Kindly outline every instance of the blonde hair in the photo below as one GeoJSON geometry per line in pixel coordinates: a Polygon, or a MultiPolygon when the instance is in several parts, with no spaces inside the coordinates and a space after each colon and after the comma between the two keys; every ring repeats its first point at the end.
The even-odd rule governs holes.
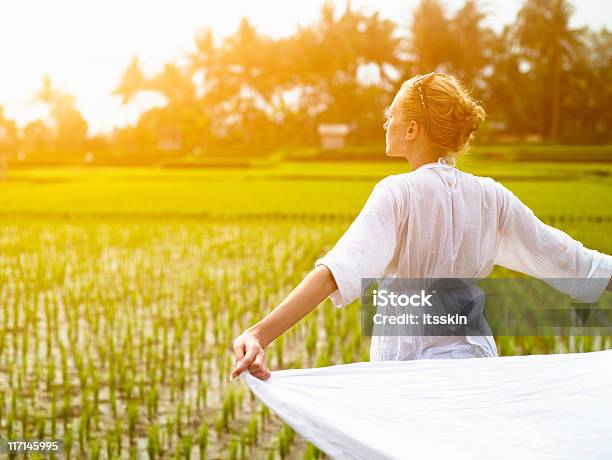
{"type": "Polygon", "coordinates": [[[433,73],[425,75],[418,75],[404,82],[401,87],[399,101],[403,120],[406,124],[411,120],[415,120],[423,126],[437,153],[451,154],[458,154],[466,152],[480,124],[486,118],[486,113],[480,102],[473,99],[468,91],[454,76],[443,73],[433,73]]]}

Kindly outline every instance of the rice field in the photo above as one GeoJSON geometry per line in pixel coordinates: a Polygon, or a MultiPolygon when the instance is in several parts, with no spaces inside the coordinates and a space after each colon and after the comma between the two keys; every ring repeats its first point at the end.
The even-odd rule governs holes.
{"type": "MultiPolygon", "coordinates": [[[[325,457],[256,400],[241,381],[228,380],[234,361],[231,345],[233,338],[264,315],[286,296],[347,228],[379,178],[402,171],[399,164],[294,164],[263,171],[190,171],[151,169],[96,170],[62,169],[10,171],[6,183],[0,183],[0,438],[52,438],[64,440],[65,458],[212,459],[313,459],[325,457]]],[[[607,164],[550,164],[510,165],[492,162],[486,165],[466,164],[466,170],[497,177],[529,205],[542,220],[561,229],[593,249],[612,254],[611,166],[607,164]]],[[[327,301],[267,349],[270,370],[322,366],[369,360],[369,338],[361,336],[359,302],[340,310],[327,301]]],[[[612,348],[612,337],[496,337],[500,354],[575,352],[612,348]]],[[[493,276],[510,276],[510,272],[497,268],[493,276]]]]}

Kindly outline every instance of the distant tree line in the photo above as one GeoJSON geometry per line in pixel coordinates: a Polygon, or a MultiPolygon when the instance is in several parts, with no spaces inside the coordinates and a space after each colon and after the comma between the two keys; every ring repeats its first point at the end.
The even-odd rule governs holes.
{"type": "Polygon", "coordinates": [[[53,88],[46,76],[37,99],[49,106],[49,119],[30,122],[21,130],[0,111],[0,149],[62,149],[103,146],[115,148],[175,148],[185,152],[221,145],[281,146],[318,144],[316,127],[320,122],[348,123],[353,129],[349,140],[356,144],[381,142],[384,111],[402,82],[416,74],[435,70],[454,73],[484,105],[489,117],[487,127],[501,133],[536,135],[549,142],[582,143],[610,143],[612,114],[612,33],[604,27],[598,31],[569,27],[574,8],[568,0],[525,0],[515,20],[498,33],[483,25],[488,14],[476,0],[468,0],[451,16],[439,0],[422,0],[413,12],[411,24],[400,24],[347,6],[339,11],[330,3],[324,3],[317,22],[299,28],[292,36],[275,39],[258,33],[245,17],[233,35],[218,41],[209,28],[196,35],[194,50],[177,63],[167,63],[156,75],[144,75],[136,56],[125,70],[113,94],[129,105],[139,93],[161,94],[164,104],[144,111],[134,125],[115,129],[111,135],[87,137],[87,122],[74,106],[74,98],[53,88]]]}

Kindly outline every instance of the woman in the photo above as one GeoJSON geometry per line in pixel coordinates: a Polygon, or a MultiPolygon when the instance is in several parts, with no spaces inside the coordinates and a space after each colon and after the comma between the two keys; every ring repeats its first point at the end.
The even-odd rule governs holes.
{"type": "MultiPolygon", "coordinates": [[[[376,184],[362,211],[333,248],[315,263],[315,267],[287,297],[261,321],[245,330],[233,343],[237,366],[231,374],[233,379],[246,369],[255,377],[266,380],[270,375],[265,358],[265,347],[310,312],[329,295],[336,308],[344,307],[360,296],[361,278],[486,278],[496,264],[539,278],[569,278],[585,280],[579,283],[560,283],[555,287],[576,299],[588,302],[595,302],[606,288],[612,291],[612,257],[585,247],[565,233],[543,223],[512,192],[491,178],[476,176],[456,169],[454,157],[465,150],[485,116],[485,111],[453,76],[434,72],[405,81],[391,104],[389,117],[385,123],[387,155],[405,157],[411,166],[412,172],[388,176],[376,184]]],[[[493,336],[372,336],[370,361],[439,358],[464,358],[498,356],[493,336]]]]}

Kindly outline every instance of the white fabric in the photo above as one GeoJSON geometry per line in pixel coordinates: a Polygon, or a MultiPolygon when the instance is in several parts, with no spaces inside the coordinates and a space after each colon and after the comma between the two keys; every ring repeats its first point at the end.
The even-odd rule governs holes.
{"type": "Polygon", "coordinates": [[[297,432],[332,458],[343,459],[487,459],[612,459],[612,350],[587,353],[498,357],[477,359],[364,362],[318,368],[273,371],[269,380],[262,381],[245,371],[240,375],[256,396],[297,432]]]}
{"type": "MultiPolygon", "coordinates": [[[[324,265],[330,269],[339,288],[329,296],[336,307],[344,307],[360,296],[361,278],[486,278],[497,264],[540,279],[579,301],[594,302],[601,296],[612,274],[612,256],[586,248],[567,234],[540,221],[528,207],[503,185],[491,178],[472,175],[449,165],[428,163],[410,172],[388,176],[377,183],[359,215],[329,252],[315,261],[315,266],[324,265]],[[573,278],[576,282],[555,282],[555,278],[573,278]]],[[[408,336],[396,337],[372,336],[370,361],[422,359],[450,353],[451,346],[457,357],[485,357],[498,355],[492,337],[444,337],[434,336],[414,337],[408,336]]]]}

